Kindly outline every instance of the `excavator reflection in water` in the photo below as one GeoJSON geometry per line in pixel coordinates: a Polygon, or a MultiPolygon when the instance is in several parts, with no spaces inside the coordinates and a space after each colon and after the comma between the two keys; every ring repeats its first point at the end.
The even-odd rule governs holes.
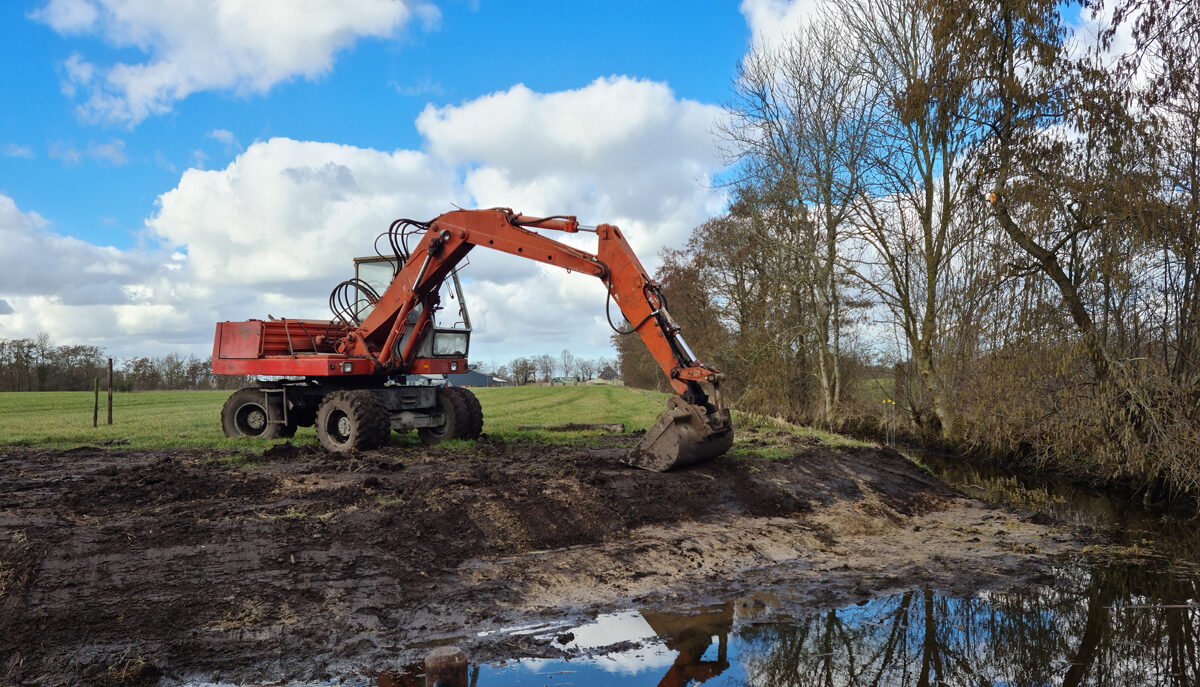
{"type": "MultiPolygon", "coordinates": [[[[641,617],[668,650],[677,652],[677,656],[657,683],[658,687],[682,687],[701,684],[721,674],[729,668],[728,645],[734,617],[733,604],[727,603],[693,612],[640,611],[641,617]],[[708,660],[703,659],[712,647],[715,638],[717,644],[716,657],[708,660]]],[[[410,666],[404,673],[390,672],[378,673],[377,687],[426,687],[422,665],[410,666]]],[[[469,676],[469,687],[487,687],[489,683],[486,669],[472,664],[469,676]],[[481,670],[485,675],[480,681],[481,670]]],[[[513,684],[505,679],[496,684],[513,684]]]]}
{"type": "Polygon", "coordinates": [[[694,614],[642,611],[643,616],[669,649],[678,652],[677,658],[659,682],[659,687],[682,687],[693,684],[699,684],[719,675],[731,666],[728,660],[728,637],[733,621],[733,604],[724,604],[715,608],[694,614]],[[714,635],[717,640],[717,653],[715,660],[702,660],[711,646],[714,635]]]}

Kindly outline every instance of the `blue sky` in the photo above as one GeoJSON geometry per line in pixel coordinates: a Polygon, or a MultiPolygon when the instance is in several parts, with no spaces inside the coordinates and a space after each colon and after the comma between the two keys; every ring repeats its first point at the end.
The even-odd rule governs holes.
{"type": "Polygon", "coordinates": [[[137,49],[115,47],[93,36],[64,35],[31,17],[45,2],[9,2],[0,6],[0,59],[12,68],[0,85],[0,101],[16,105],[0,112],[0,145],[17,147],[33,158],[0,156],[0,191],[43,215],[68,234],[129,247],[158,195],[174,186],[182,170],[198,164],[223,167],[237,150],[207,135],[214,130],[230,131],[242,144],[279,136],[385,149],[420,147],[421,140],[411,123],[427,104],[452,104],[521,83],[541,92],[581,87],[598,76],[625,74],[665,82],[680,96],[715,103],[725,98],[735,61],[744,53],[749,33],[735,3],[622,3],[616,11],[608,2],[451,2],[436,5],[441,16],[434,27],[408,26],[391,38],[361,40],[336,55],[332,71],[313,79],[291,78],[259,96],[220,91],[197,93],[176,104],[170,114],[149,118],[130,128],[126,123],[85,123],[75,114],[79,101],[62,94],[63,63],[76,52],[99,64],[146,60],[137,49]],[[89,148],[120,142],[126,161],[121,164],[89,155],[89,148]],[[78,164],[60,157],[72,149],[85,156],[78,164]]]}
{"type": "MultiPolygon", "coordinates": [[[[0,90],[0,252],[0,339],[48,333],[58,342],[97,344],[118,356],[179,351],[204,355],[210,348],[213,321],[274,315],[320,317],[331,286],[346,276],[350,257],[370,253],[372,238],[396,216],[431,217],[458,204],[577,214],[585,223],[616,222],[652,270],[660,248],[679,245],[693,228],[724,208],[724,194],[715,181],[724,167],[713,132],[737,65],[754,36],[783,27],[806,6],[781,0],[658,3],[348,0],[338,3],[313,0],[243,3],[226,0],[39,0],[0,3],[0,57],[7,68],[0,90]]],[[[475,252],[467,275],[477,335],[472,350],[485,362],[570,348],[585,356],[609,355],[601,286],[508,257],[475,252]]]]}

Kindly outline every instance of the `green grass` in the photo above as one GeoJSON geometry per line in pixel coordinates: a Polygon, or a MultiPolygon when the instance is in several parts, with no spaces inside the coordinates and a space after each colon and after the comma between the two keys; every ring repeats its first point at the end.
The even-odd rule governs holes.
{"type": "Polygon", "coordinates": [[[192,448],[246,448],[271,446],[274,441],[242,439],[235,442],[225,438],[220,428],[220,409],[230,392],[152,392],[115,394],[114,399],[114,425],[106,426],[106,397],[101,395],[98,428],[92,428],[93,392],[0,392],[0,443],[59,448],[87,445],[125,445],[137,448],[187,447],[192,448]]]}
{"type": "Polygon", "coordinates": [[[865,378],[859,381],[859,392],[864,401],[875,406],[882,406],[886,400],[893,400],[895,383],[893,378],[889,377],[865,378]]]}
{"type": "Polygon", "coordinates": [[[794,439],[810,438],[823,445],[833,448],[865,447],[874,445],[873,443],[811,427],[796,425],[772,419],[765,419],[760,416],[734,411],[731,416],[735,427],[735,442],[730,455],[755,455],[770,458],[788,457],[795,453],[794,439]],[[746,444],[752,437],[747,430],[756,430],[760,440],[765,440],[765,444],[752,446],[746,444]]]}
{"type": "MultiPolygon", "coordinates": [[[[0,392],[0,445],[16,445],[62,449],[80,446],[116,446],[141,449],[186,448],[258,452],[280,442],[275,440],[224,437],[220,424],[220,409],[230,392],[162,392],[121,393],[114,396],[114,426],[105,425],[105,396],[101,396],[100,427],[92,428],[92,392],[0,392]]],[[[604,432],[599,430],[566,432],[518,429],[522,424],[551,426],[574,423],[624,423],[627,433],[649,428],[665,408],[669,394],[611,386],[473,388],[484,410],[484,432],[509,441],[522,439],[558,443],[588,443],[604,432]]],[[[811,436],[830,446],[866,445],[852,439],[812,429],[769,422],[761,426],[787,433],[766,446],[745,446],[745,433],[739,434],[733,451],[770,457],[789,455],[787,436],[811,436]]],[[[316,444],[315,429],[302,427],[291,441],[298,444],[316,444]]],[[[417,442],[415,433],[391,436],[392,445],[411,445],[417,442]]],[[[753,425],[753,418],[734,412],[735,430],[753,425]]],[[[468,448],[472,442],[450,441],[445,446],[468,448]]]]}
{"type": "Polygon", "coordinates": [[[648,429],[666,407],[669,394],[611,386],[577,386],[555,387],[524,386],[517,387],[473,389],[482,404],[485,418],[485,431],[496,436],[571,439],[592,436],[603,433],[599,430],[567,432],[517,429],[523,425],[555,426],[564,424],[623,423],[627,432],[648,429]]]}

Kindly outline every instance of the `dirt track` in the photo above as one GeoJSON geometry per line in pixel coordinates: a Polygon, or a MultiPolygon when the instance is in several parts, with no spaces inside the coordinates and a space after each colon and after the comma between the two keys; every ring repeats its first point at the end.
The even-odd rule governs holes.
{"type": "Polygon", "coordinates": [[[111,677],[110,665],[136,666],[135,677],[234,681],[330,678],[394,668],[423,656],[429,642],[453,638],[477,659],[556,654],[556,645],[519,636],[477,633],[540,619],[580,618],[606,609],[726,600],[769,592],[776,611],[841,605],[921,585],[957,594],[1036,580],[1048,556],[1073,545],[1068,534],[962,497],[887,449],[836,451],[799,440],[787,459],[727,458],[686,471],[660,474],[632,470],[618,462],[630,439],[612,436],[600,449],[480,441],[474,453],[388,449],[349,459],[283,446],[245,465],[207,452],[0,450],[0,683],[54,684],[111,677]]]}

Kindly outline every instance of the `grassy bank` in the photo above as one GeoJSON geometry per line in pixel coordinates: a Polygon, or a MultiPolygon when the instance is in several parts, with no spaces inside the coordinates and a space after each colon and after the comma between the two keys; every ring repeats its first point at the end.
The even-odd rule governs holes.
{"type": "MultiPolygon", "coordinates": [[[[46,392],[0,393],[0,446],[9,445],[62,449],[80,446],[115,446],[143,449],[173,448],[259,450],[277,444],[277,440],[227,439],[220,429],[220,410],[229,392],[176,391],[116,394],[114,401],[114,426],[105,425],[105,397],[101,396],[100,427],[92,428],[92,394],[88,392],[46,392]]],[[[507,440],[526,439],[560,442],[587,442],[601,431],[566,432],[518,429],[528,425],[550,426],[574,423],[623,423],[628,433],[647,430],[665,408],[668,394],[620,387],[586,386],[558,387],[521,387],[473,389],[483,406],[486,434],[507,440]]],[[[788,449],[758,432],[754,441],[747,441],[748,429],[760,427],[783,438],[803,435],[834,446],[861,443],[847,438],[735,413],[734,421],[739,433],[732,453],[770,455],[788,453],[788,449]]],[[[292,441],[298,444],[316,444],[316,433],[312,427],[299,429],[292,441]]],[[[416,444],[415,433],[392,435],[392,445],[416,444]]]]}

